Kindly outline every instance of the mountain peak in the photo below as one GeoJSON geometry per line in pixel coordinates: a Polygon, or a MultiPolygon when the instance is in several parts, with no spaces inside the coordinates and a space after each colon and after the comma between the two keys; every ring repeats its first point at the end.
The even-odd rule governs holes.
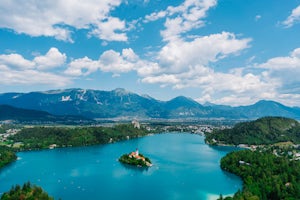
{"type": "Polygon", "coordinates": [[[191,101],[195,102],[195,100],[194,100],[191,98],[190,98],[183,96],[178,96],[174,98],[169,101],[191,101]]]}
{"type": "Polygon", "coordinates": [[[126,95],[131,94],[131,92],[126,90],[123,88],[117,88],[111,91],[119,95],[126,95]]]}
{"type": "Polygon", "coordinates": [[[280,104],[280,103],[270,100],[260,100],[254,104],[264,104],[271,103],[276,104],[280,104]]]}

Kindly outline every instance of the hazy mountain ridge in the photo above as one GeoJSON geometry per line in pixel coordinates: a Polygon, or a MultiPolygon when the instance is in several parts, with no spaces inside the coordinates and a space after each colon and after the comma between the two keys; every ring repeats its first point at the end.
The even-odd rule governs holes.
{"type": "Polygon", "coordinates": [[[87,121],[91,122],[92,120],[79,116],[68,116],[64,115],[64,116],[53,115],[45,111],[34,110],[30,109],[17,108],[9,105],[0,105],[0,119],[1,121],[6,120],[12,120],[20,122],[36,122],[57,123],[66,123],[71,122],[69,123],[83,122],[87,122],[87,121]]]}
{"type": "Polygon", "coordinates": [[[147,95],[139,95],[120,88],[110,91],[90,90],[76,89],[55,90],[40,92],[18,93],[8,93],[0,94],[0,104],[5,104],[21,108],[45,111],[55,115],[81,115],[90,118],[117,118],[121,117],[136,118],[161,118],[165,119],[192,118],[215,118],[238,119],[252,119],[267,116],[280,116],[300,119],[300,108],[294,108],[285,106],[277,102],[271,101],[260,101],[252,105],[235,107],[210,104],[201,105],[193,99],[182,96],[177,97],[168,101],[163,101],[157,100],[147,95]]]}

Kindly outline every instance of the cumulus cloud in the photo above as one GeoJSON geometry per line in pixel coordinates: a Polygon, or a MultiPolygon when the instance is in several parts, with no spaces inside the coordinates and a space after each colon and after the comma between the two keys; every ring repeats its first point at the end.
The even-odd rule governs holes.
{"type": "Polygon", "coordinates": [[[94,0],[85,1],[77,0],[67,0],[63,1],[57,0],[45,0],[41,1],[37,0],[28,1],[24,2],[19,0],[11,0],[9,1],[2,1],[0,5],[1,14],[0,23],[0,27],[11,29],[18,33],[24,33],[33,36],[46,36],[53,37],[59,40],[69,41],[72,42],[72,29],[85,29],[90,30],[90,35],[95,35],[101,39],[111,41],[126,41],[127,37],[125,33],[125,23],[119,19],[111,16],[110,11],[121,4],[121,0],[100,0],[102,1],[94,0]]]}
{"type": "Polygon", "coordinates": [[[240,105],[248,105],[262,99],[269,99],[281,102],[286,105],[300,105],[300,83],[298,77],[294,74],[300,74],[300,49],[298,48],[292,51],[288,56],[277,57],[271,58],[263,63],[253,65],[255,66],[244,68],[234,69],[229,72],[218,72],[211,70],[207,70],[206,81],[201,80],[200,75],[198,78],[201,82],[197,82],[198,79],[190,80],[190,83],[194,83],[195,87],[198,83],[197,87],[202,88],[201,96],[196,100],[202,103],[209,101],[217,104],[240,105]],[[252,68],[253,72],[249,72],[252,68]]]}
{"type": "Polygon", "coordinates": [[[126,33],[122,32],[123,31],[127,28],[126,27],[125,21],[122,21],[118,18],[114,17],[110,17],[103,21],[97,22],[97,25],[95,29],[90,32],[90,35],[92,35],[96,36],[101,39],[108,41],[127,41],[128,38],[127,37],[126,33]],[[120,31],[120,33],[117,32],[120,31]]]}
{"type": "Polygon", "coordinates": [[[293,93],[300,93],[300,85],[299,78],[294,74],[300,74],[300,48],[297,48],[292,51],[289,56],[281,57],[277,57],[269,59],[267,62],[260,64],[259,63],[256,67],[261,69],[265,69],[264,75],[267,77],[271,77],[275,78],[282,84],[280,88],[282,91],[286,91],[288,87],[290,89],[288,90],[293,90],[293,93]]]}
{"type": "Polygon", "coordinates": [[[22,84],[27,85],[44,84],[49,85],[60,86],[64,86],[71,83],[71,79],[67,77],[55,74],[54,72],[46,71],[55,67],[60,67],[64,65],[66,60],[66,55],[59,52],[58,48],[51,48],[45,55],[37,56],[31,60],[25,59],[22,55],[18,54],[4,54],[0,55],[0,72],[1,78],[0,83],[6,85],[22,84]]]}
{"type": "Polygon", "coordinates": [[[264,63],[259,65],[258,67],[261,68],[273,70],[273,71],[290,70],[300,69],[300,48],[297,48],[291,52],[289,56],[283,57],[277,57],[269,59],[268,61],[264,63]]]}
{"type": "MultiPolygon", "coordinates": [[[[102,71],[109,72],[113,72],[118,73],[127,72],[133,70],[135,67],[134,63],[136,63],[132,60],[131,60],[130,56],[128,58],[128,51],[133,52],[131,49],[126,49],[122,51],[122,54],[113,50],[106,51],[100,56],[99,61],[99,66],[102,71]]],[[[135,56],[137,55],[130,55],[136,57],[135,56]]]]}
{"type": "Polygon", "coordinates": [[[256,102],[261,99],[270,99],[281,102],[286,105],[300,105],[300,81],[296,74],[300,74],[300,48],[295,48],[289,55],[285,56],[271,58],[263,63],[255,64],[253,70],[257,73],[245,73],[246,69],[240,73],[227,73],[220,76],[214,76],[217,82],[224,82],[225,85],[213,83],[215,88],[208,91],[218,91],[215,94],[206,92],[204,98],[198,98],[199,101],[207,100],[215,103],[222,104],[239,105],[243,104],[245,105],[256,102]],[[226,88],[231,88],[232,90],[226,96],[226,88]],[[216,97],[221,94],[223,96],[216,97]],[[235,101],[239,98],[239,102],[235,101]]]}
{"type": "Polygon", "coordinates": [[[291,14],[290,14],[286,20],[282,22],[283,25],[288,28],[293,26],[294,24],[299,22],[300,20],[300,4],[299,6],[292,10],[291,14]]]}
{"type": "Polygon", "coordinates": [[[10,66],[11,68],[26,69],[26,68],[29,69],[34,67],[35,65],[35,63],[31,61],[25,59],[22,55],[18,54],[2,54],[4,55],[0,55],[0,64],[2,64],[6,66],[10,66]]]}
{"type": "Polygon", "coordinates": [[[14,53],[12,54],[4,54],[0,55],[0,64],[7,66],[10,68],[23,69],[38,69],[43,70],[56,67],[59,67],[65,64],[66,60],[66,55],[62,53],[56,48],[53,47],[49,49],[49,51],[44,55],[36,56],[31,60],[25,59],[22,55],[14,53]]]}
{"type": "Polygon", "coordinates": [[[68,67],[65,71],[64,73],[71,76],[85,76],[90,74],[98,70],[99,66],[99,65],[98,61],[94,61],[87,57],[82,58],[76,59],[71,62],[68,67]]]}
{"type": "Polygon", "coordinates": [[[61,53],[57,48],[50,48],[50,50],[45,54],[47,55],[42,56],[38,56],[34,58],[33,62],[36,64],[39,69],[47,69],[51,68],[58,67],[64,64],[66,61],[67,56],[66,55],[61,53]]]}
{"type": "Polygon", "coordinates": [[[195,28],[198,28],[204,25],[203,17],[204,19],[208,10],[213,7],[217,4],[216,0],[186,0],[178,6],[170,6],[165,10],[160,11],[152,13],[146,16],[144,22],[149,22],[157,20],[163,18],[167,17],[164,25],[165,29],[160,32],[164,40],[167,41],[180,37],[181,34],[189,31],[195,28]]]}
{"type": "Polygon", "coordinates": [[[120,73],[125,73],[130,71],[135,70],[140,66],[145,67],[145,62],[138,57],[131,48],[123,49],[121,53],[117,52],[118,51],[110,50],[106,51],[101,54],[98,60],[92,60],[87,57],[76,59],[69,63],[68,68],[65,72],[65,74],[73,76],[85,76],[90,74],[98,70],[105,72],[109,72],[117,74],[120,73]]]}
{"type": "Polygon", "coordinates": [[[239,39],[232,33],[225,32],[218,34],[214,34],[207,36],[197,38],[191,41],[185,41],[181,39],[174,40],[168,43],[163,47],[159,53],[158,58],[160,65],[168,71],[171,72],[176,72],[176,73],[188,70],[192,67],[198,65],[206,65],[211,62],[215,62],[228,56],[234,54],[236,54],[245,49],[249,47],[249,42],[252,40],[248,38],[244,39],[239,39]]]}

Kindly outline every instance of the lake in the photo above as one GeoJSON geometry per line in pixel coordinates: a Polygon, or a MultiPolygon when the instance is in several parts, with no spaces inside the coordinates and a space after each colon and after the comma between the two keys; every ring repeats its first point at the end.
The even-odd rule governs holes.
{"type": "Polygon", "coordinates": [[[86,147],[66,148],[18,153],[18,160],[0,171],[0,193],[8,191],[12,185],[18,184],[22,185],[28,181],[41,187],[50,195],[56,199],[69,200],[95,199],[112,200],[133,200],[137,199],[150,200],[170,200],[215,199],[221,194],[232,194],[242,187],[242,183],[241,179],[234,175],[225,172],[221,170],[219,165],[220,159],[228,153],[238,149],[231,147],[216,147],[212,148],[204,143],[204,136],[190,134],[166,133],[129,140],[111,144],[86,147]],[[135,150],[137,148],[143,154],[151,159],[153,166],[147,169],[132,167],[119,163],[118,159],[121,155],[135,150]]]}

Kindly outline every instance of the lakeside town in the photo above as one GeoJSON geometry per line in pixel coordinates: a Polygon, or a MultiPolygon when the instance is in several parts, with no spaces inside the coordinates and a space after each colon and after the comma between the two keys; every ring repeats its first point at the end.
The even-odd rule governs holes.
{"type": "MultiPolygon", "coordinates": [[[[215,120],[212,124],[197,124],[195,123],[191,124],[187,123],[169,122],[158,122],[160,123],[139,122],[138,120],[134,120],[130,123],[137,129],[141,129],[139,128],[144,127],[147,131],[155,133],[165,133],[174,132],[187,133],[198,134],[204,136],[205,134],[213,132],[215,130],[220,130],[229,129],[233,127],[233,125],[216,124],[215,120]]],[[[300,160],[300,145],[294,144],[291,142],[283,142],[278,144],[268,145],[255,145],[239,144],[234,146],[244,149],[249,149],[253,151],[270,152],[279,157],[286,157],[292,160],[300,160]]],[[[11,147],[18,148],[22,146],[22,142],[13,143],[9,138],[20,132],[24,128],[31,128],[35,126],[31,125],[16,125],[11,122],[3,121],[0,124],[0,128],[2,128],[2,132],[0,134],[0,145],[10,146],[11,147]],[[9,126],[6,125],[9,124],[9,126]]],[[[214,139],[212,139],[212,143],[221,146],[228,146],[214,139]]],[[[50,144],[48,149],[53,149],[59,146],[56,144],[50,144]]],[[[112,124],[98,124],[95,126],[113,126],[112,124]]],[[[110,138],[109,143],[114,142],[113,138],[110,138]]],[[[126,136],[126,139],[130,139],[130,136],[126,136]]]]}

